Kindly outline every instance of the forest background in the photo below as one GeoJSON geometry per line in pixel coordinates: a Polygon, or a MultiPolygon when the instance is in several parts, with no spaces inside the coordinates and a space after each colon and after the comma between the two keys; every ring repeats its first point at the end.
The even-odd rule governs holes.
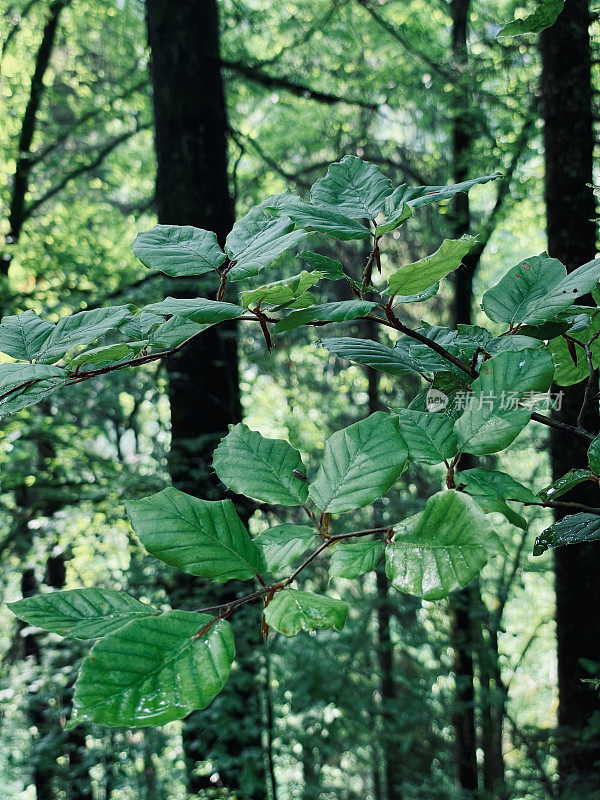
{"type": "MultiPolygon", "coordinates": [[[[50,318],[111,303],[148,303],[190,286],[146,271],[130,251],[135,234],[157,222],[197,225],[225,235],[234,219],[271,194],[290,188],[303,196],[331,162],[351,153],[378,164],[395,183],[439,185],[501,170],[505,178],[440,207],[424,209],[396,236],[388,258],[408,263],[431,253],[443,238],[471,231],[480,243],[426,311],[417,303],[410,312],[434,325],[478,321],[476,298],[521,258],[549,249],[571,269],[596,255],[594,160],[596,146],[597,12],[581,0],[568,0],[557,22],[541,35],[497,36],[503,24],[526,13],[518,4],[464,0],[301,0],[279,4],[258,0],[146,0],[1,0],[0,5],[0,310],[3,316],[31,309],[50,318]]],[[[532,558],[530,545],[552,516],[526,512],[526,530],[494,517],[509,552],[473,585],[442,602],[428,603],[395,592],[380,571],[355,582],[335,581],[335,593],[353,598],[353,611],[343,632],[307,635],[258,647],[250,635],[241,642],[231,685],[208,709],[160,729],[111,731],[89,724],[65,731],[72,682],[83,651],[78,644],[23,626],[1,606],[0,788],[4,797],[43,800],[234,798],[378,800],[598,798],[600,699],[580,678],[594,676],[600,660],[598,546],[532,558]]],[[[115,372],[1,421],[0,542],[2,600],[9,601],[41,590],[96,585],[122,589],[154,603],[176,600],[195,608],[208,591],[149,559],[131,537],[123,502],[170,485],[205,496],[218,490],[209,465],[212,450],[230,422],[242,420],[265,435],[285,438],[316,459],[329,432],[411,397],[412,384],[336,359],[303,329],[279,341],[270,356],[256,331],[243,324],[212,332],[175,358],[134,371],[115,372]]],[[[545,431],[527,430],[512,447],[489,463],[514,475],[531,474],[539,490],[559,474],[585,457],[545,431]]],[[[444,477],[439,469],[406,471],[381,513],[401,519],[420,510],[444,477]]],[[[319,249],[359,272],[364,253],[350,242],[319,249]]],[[[247,508],[253,534],[277,520],[272,508],[247,508]]],[[[317,570],[304,583],[324,590],[328,574],[317,570]]],[[[271,271],[273,280],[287,274],[285,258],[271,271]]],[[[375,339],[376,333],[357,321],[356,331],[375,339]]]]}

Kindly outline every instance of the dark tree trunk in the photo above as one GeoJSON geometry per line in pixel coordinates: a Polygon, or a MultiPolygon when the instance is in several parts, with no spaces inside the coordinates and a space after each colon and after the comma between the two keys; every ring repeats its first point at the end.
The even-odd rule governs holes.
{"type": "MultiPolygon", "coordinates": [[[[391,633],[391,611],[388,580],[385,574],[385,570],[382,565],[376,572],[376,606],[377,626],[375,650],[379,670],[380,712],[381,720],[379,750],[382,761],[381,776],[384,780],[375,788],[388,800],[402,800],[403,772],[403,761],[399,746],[398,725],[396,719],[398,695],[394,667],[394,654],[391,633]]],[[[368,412],[372,414],[384,408],[380,398],[380,372],[370,367],[366,367],[368,386],[368,412]]],[[[378,341],[379,331],[376,323],[369,321],[364,323],[367,338],[378,341]]],[[[380,503],[374,503],[372,523],[377,526],[382,523],[383,517],[380,503]]]]}
{"type": "Polygon", "coordinates": [[[395,717],[397,694],[394,672],[393,644],[391,639],[390,630],[391,615],[390,610],[390,600],[388,596],[388,579],[380,568],[376,573],[377,589],[377,655],[379,670],[379,679],[381,696],[382,734],[381,749],[383,757],[383,773],[387,800],[402,800],[402,764],[403,760],[398,746],[397,725],[395,717]]]}
{"type": "MultiPolygon", "coordinates": [[[[151,58],[157,163],[156,193],[159,221],[164,224],[190,225],[215,231],[222,246],[235,216],[228,188],[227,159],[227,118],[219,59],[219,28],[217,0],[180,0],[146,0],[147,22],[151,58]]],[[[213,327],[168,363],[172,434],[170,469],[175,487],[206,498],[217,496],[217,485],[210,468],[214,448],[230,424],[241,419],[236,332],[233,325],[213,327]]],[[[224,692],[208,711],[196,713],[187,719],[184,728],[184,747],[188,769],[188,791],[195,794],[205,788],[205,780],[193,771],[198,761],[212,760],[221,783],[238,798],[265,798],[266,781],[261,739],[261,707],[258,689],[258,661],[252,655],[260,625],[250,609],[247,615],[237,615],[233,623],[236,639],[238,667],[232,674],[224,692]]],[[[189,603],[198,598],[198,581],[182,575],[174,592],[189,603]]],[[[199,283],[179,281],[172,289],[180,296],[202,293],[199,283]]],[[[211,587],[212,603],[230,598],[231,590],[211,587]]],[[[205,293],[215,293],[217,286],[206,282],[205,293]]]]}
{"type": "MultiPolygon", "coordinates": [[[[542,73],[542,93],[546,173],[545,188],[549,253],[563,262],[569,271],[593,258],[596,252],[595,202],[591,188],[594,138],[593,130],[589,25],[589,8],[586,0],[567,0],[558,21],[541,35],[542,73]]],[[[600,787],[600,747],[597,735],[585,738],[586,727],[600,712],[600,697],[582,679],[590,676],[582,661],[600,662],[600,619],[597,612],[600,601],[600,549],[594,545],[559,548],[555,554],[555,571],[559,701],[559,724],[562,734],[558,748],[560,776],[563,786],[577,793],[577,797],[596,797],[600,787]]],[[[551,454],[554,479],[560,477],[571,468],[587,466],[586,443],[553,430],[551,436],[551,454]]],[[[561,414],[564,419],[576,419],[582,401],[583,383],[565,392],[561,414]]],[[[590,502],[589,490],[573,491],[568,499],[590,502]]],[[[597,410],[584,423],[590,430],[598,430],[597,410]]]]}
{"type": "MultiPolygon", "coordinates": [[[[35,60],[34,72],[31,79],[29,95],[22,120],[18,143],[18,150],[12,188],[8,223],[9,229],[6,239],[6,245],[15,245],[18,241],[27,215],[26,200],[31,169],[31,148],[38,122],[38,114],[45,87],[44,81],[54,47],[61,13],[70,0],[53,0],[49,7],[47,19],[35,60]]],[[[11,252],[7,249],[2,254],[0,261],[0,274],[6,276],[11,260],[11,252]]]]}
{"type": "MultiPolygon", "coordinates": [[[[477,747],[475,717],[475,706],[473,640],[471,622],[470,589],[465,589],[450,596],[452,619],[452,642],[454,650],[455,690],[456,695],[453,714],[458,782],[461,789],[470,797],[478,788],[477,747]]],[[[453,106],[452,148],[453,178],[457,183],[466,179],[472,142],[472,136],[467,114],[468,104],[465,82],[468,65],[467,36],[471,0],[452,0],[450,7],[452,22],[452,52],[456,77],[453,106]]],[[[476,263],[467,256],[454,276],[454,305],[452,311],[452,325],[471,323],[472,285],[476,263]]],[[[470,231],[469,194],[463,193],[456,196],[453,209],[454,218],[453,235],[459,237],[470,231]]],[[[463,455],[463,467],[468,467],[463,455]]]]}

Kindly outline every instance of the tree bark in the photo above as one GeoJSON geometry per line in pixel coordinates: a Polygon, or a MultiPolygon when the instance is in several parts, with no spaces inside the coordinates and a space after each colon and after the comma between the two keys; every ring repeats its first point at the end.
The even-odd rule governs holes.
{"type": "MultiPolygon", "coordinates": [[[[458,784],[468,797],[473,796],[478,786],[477,745],[476,732],[473,645],[470,592],[468,588],[454,593],[449,599],[452,618],[452,642],[454,650],[455,700],[453,715],[454,726],[458,784]]],[[[456,80],[453,100],[452,149],[453,179],[458,183],[466,179],[472,139],[467,117],[468,99],[464,83],[468,64],[467,38],[470,9],[470,0],[452,0],[450,7],[452,22],[452,51],[456,80]]],[[[467,255],[463,261],[463,265],[455,272],[452,317],[453,325],[471,323],[472,293],[473,278],[477,262],[467,255]]],[[[470,231],[470,217],[469,198],[467,193],[459,193],[455,199],[453,209],[453,235],[459,237],[470,231]]],[[[463,467],[468,468],[468,464],[463,456],[463,467]]]]}
{"type": "MultiPolygon", "coordinates": [[[[570,271],[595,257],[596,249],[596,210],[592,188],[593,150],[594,142],[592,108],[589,5],[586,0],[567,0],[558,21],[541,35],[540,44],[542,59],[542,95],[546,173],[545,190],[549,254],[561,260],[570,271]]],[[[586,728],[600,712],[599,694],[581,680],[589,676],[583,661],[600,663],[600,621],[597,610],[600,600],[600,551],[593,545],[558,548],[555,553],[555,574],[559,704],[558,719],[561,736],[558,750],[560,779],[565,790],[575,791],[577,797],[596,797],[600,787],[600,748],[597,735],[585,738],[586,728]]],[[[587,466],[586,445],[554,430],[551,434],[551,454],[554,479],[560,477],[571,468],[587,466]]],[[[584,383],[565,391],[560,417],[575,420],[582,401],[584,383]]],[[[577,489],[568,498],[589,503],[589,491],[577,489]]],[[[598,430],[597,410],[591,411],[585,423],[590,430],[598,430]]]]}
{"type": "MultiPolygon", "coordinates": [[[[146,4],[155,118],[155,141],[157,160],[156,194],[159,222],[165,224],[190,225],[215,231],[222,246],[235,216],[228,188],[227,157],[227,119],[219,56],[219,20],[216,0],[183,0],[175,4],[167,0],[149,0],[146,4]]],[[[209,330],[168,363],[171,428],[170,472],[176,488],[207,498],[218,497],[218,484],[210,467],[212,453],[219,439],[227,433],[227,426],[241,419],[236,331],[234,326],[218,325],[209,330]]],[[[238,797],[252,800],[266,797],[266,779],[261,737],[262,718],[258,687],[258,660],[252,655],[260,632],[257,614],[251,611],[236,616],[232,624],[236,635],[238,668],[232,672],[226,688],[210,709],[190,715],[184,726],[184,747],[188,769],[188,791],[194,794],[215,784],[194,772],[198,761],[211,760],[215,764],[212,778],[238,797]]],[[[199,581],[182,575],[173,591],[189,603],[198,598],[199,581]]],[[[202,294],[198,282],[178,281],[175,291],[180,296],[202,294]]],[[[212,602],[226,601],[232,590],[211,587],[212,602]]]]}
{"type": "MultiPolygon", "coordinates": [[[[44,81],[54,47],[61,13],[70,0],[54,0],[50,5],[47,19],[35,60],[34,72],[31,79],[29,95],[22,120],[18,143],[18,150],[11,194],[8,224],[9,229],[6,239],[6,245],[15,245],[18,241],[27,215],[26,208],[26,200],[31,169],[31,148],[38,121],[38,114],[45,87],[44,81]]],[[[5,249],[0,258],[0,274],[6,277],[12,257],[9,250],[5,249]]]]}

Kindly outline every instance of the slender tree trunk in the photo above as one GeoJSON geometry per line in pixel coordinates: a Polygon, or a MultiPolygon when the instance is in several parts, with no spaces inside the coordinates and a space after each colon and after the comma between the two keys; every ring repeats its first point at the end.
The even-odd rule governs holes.
{"type": "MultiPolygon", "coordinates": [[[[455,698],[453,717],[455,736],[458,784],[468,797],[474,795],[478,786],[477,747],[476,732],[473,645],[470,592],[468,588],[450,595],[450,604],[452,619],[452,641],[454,650],[455,698]]],[[[472,140],[467,112],[469,106],[465,83],[468,66],[467,38],[470,7],[470,0],[452,0],[450,7],[452,22],[452,52],[456,77],[453,107],[452,144],[453,177],[456,182],[466,180],[472,140]]],[[[467,256],[455,274],[453,316],[453,325],[471,323],[472,291],[473,278],[476,265],[467,256]]],[[[470,231],[470,214],[468,193],[457,194],[454,203],[454,234],[457,238],[470,231]]],[[[468,467],[463,455],[463,467],[468,467]]]]}
{"type": "MultiPolygon", "coordinates": [[[[545,188],[549,253],[563,262],[570,271],[593,258],[596,252],[595,202],[590,185],[592,181],[594,135],[593,130],[589,26],[590,16],[587,0],[567,0],[556,24],[541,35],[542,75],[542,94],[546,172],[545,188]]],[[[597,612],[600,602],[600,551],[593,545],[559,548],[555,554],[555,573],[559,703],[558,720],[562,735],[558,749],[560,777],[564,788],[573,791],[578,798],[597,797],[600,790],[600,745],[597,735],[585,737],[586,728],[600,712],[599,694],[581,680],[589,676],[584,661],[600,663],[600,618],[597,612]]],[[[587,466],[586,443],[552,430],[551,449],[553,474],[556,479],[572,468],[587,466]]],[[[584,383],[565,391],[561,417],[575,420],[581,405],[584,383]]],[[[597,407],[584,423],[592,430],[598,430],[597,407]]],[[[569,499],[590,502],[589,492],[574,490],[569,499]]]]}
{"type": "MultiPolygon", "coordinates": [[[[151,58],[157,163],[156,193],[159,221],[165,224],[189,224],[216,232],[222,246],[235,218],[228,187],[227,158],[227,119],[219,57],[219,28],[217,0],[179,0],[146,0],[147,22],[151,58]]],[[[210,498],[217,495],[217,482],[210,467],[212,451],[229,426],[241,418],[235,325],[213,327],[168,363],[172,435],[170,469],[174,485],[192,494],[210,498]]],[[[258,659],[252,655],[260,632],[256,610],[237,616],[233,623],[236,638],[237,664],[223,693],[209,710],[191,715],[184,724],[184,747],[188,769],[188,792],[195,793],[214,785],[195,773],[196,763],[210,758],[222,784],[238,798],[263,800],[266,794],[261,707],[258,685],[258,659]]],[[[198,598],[198,580],[183,576],[171,596],[190,602],[198,598]]],[[[198,282],[179,281],[175,290],[179,296],[202,293],[198,282]]],[[[232,590],[211,587],[213,602],[226,601],[232,590]]],[[[206,283],[205,292],[213,292],[218,287],[206,283]]]]}
{"type": "MultiPolygon", "coordinates": [[[[54,47],[61,14],[70,0],[53,0],[49,7],[48,15],[39,47],[36,54],[34,70],[31,80],[29,95],[22,120],[18,143],[18,150],[11,194],[6,242],[9,246],[17,243],[27,216],[26,200],[31,169],[31,147],[37,127],[39,110],[45,87],[45,79],[54,47]]],[[[0,257],[0,274],[6,277],[11,261],[10,249],[6,248],[0,257]]]]}
{"type": "MultiPolygon", "coordinates": [[[[395,718],[397,695],[397,688],[394,673],[394,662],[393,643],[391,637],[391,615],[388,580],[382,567],[376,571],[376,604],[377,627],[376,654],[379,670],[379,686],[381,698],[381,724],[380,750],[382,757],[382,768],[383,785],[378,788],[388,800],[402,800],[403,768],[403,761],[398,748],[397,724],[395,718]]],[[[382,409],[379,393],[379,383],[380,373],[371,367],[366,367],[368,386],[368,409],[370,415],[382,409]]],[[[377,340],[379,332],[375,323],[368,320],[365,324],[368,338],[377,340]]],[[[380,524],[382,519],[380,504],[374,504],[373,524],[380,524]]]]}

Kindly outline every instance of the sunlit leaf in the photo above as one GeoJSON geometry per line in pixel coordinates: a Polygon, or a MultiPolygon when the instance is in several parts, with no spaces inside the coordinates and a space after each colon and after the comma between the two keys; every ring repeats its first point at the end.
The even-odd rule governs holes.
{"type": "Polygon", "coordinates": [[[405,469],[408,459],[408,450],[405,441],[400,432],[397,417],[381,412],[376,412],[368,417],[335,433],[326,441],[323,459],[317,475],[309,490],[311,498],[318,508],[329,513],[341,513],[366,506],[385,494],[405,469]]]}
{"type": "Polygon", "coordinates": [[[340,631],[344,626],[348,612],[348,605],[342,601],[322,595],[286,588],[276,594],[265,610],[264,615],[267,624],[279,632],[287,636],[293,636],[302,631],[312,631],[320,629],[333,627],[340,631]]]}
{"type": "Polygon", "coordinates": [[[460,266],[463,258],[473,246],[476,240],[470,236],[464,236],[459,240],[445,240],[436,252],[414,263],[403,266],[389,278],[389,293],[393,294],[412,295],[424,291],[460,266]]]}
{"type": "Polygon", "coordinates": [[[190,226],[157,225],[150,230],[142,232],[137,235],[132,248],[134,254],[148,268],[160,271],[171,276],[198,276],[216,269],[222,265],[226,257],[219,246],[216,233],[190,226]]]}
{"type": "Polygon", "coordinates": [[[374,219],[383,207],[386,199],[392,192],[392,184],[376,165],[366,162],[355,156],[345,156],[342,160],[331,165],[326,175],[313,185],[311,191],[311,199],[314,204],[328,207],[333,211],[354,219],[374,219]]]}
{"type": "Polygon", "coordinates": [[[499,38],[526,34],[531,33],[538,33],[550,27],[554,24],[561,12],[564,6],[564,0],[537,0],[534,11],[523,18],[518,18],[504,26],[502,28],[497,35],[499,38]]]}
{"type": "Polygon", "coordinates": [[[264,531],[254,539],[255,544],[259,547],[265,558],[267,568],[273,572],[291,564],[302,555],[311,547],[315,547],[315,542],[318,541],[314,529],[307,526],[284,523],[264,531]]]}
{"type": "Polygon", "coordinates": [[[229,624],[223,620],[215,621],[207,615],[175,610],[161,615],[135,620],[100,640],[83,663],[75,689],[70,727],[82,722],[94,722],[110,726],[141,727],[158,725],[187,716],[193,710],[205,708],[222,689],[227,679],[234,655],[234,642],[229,624]]]}
{"type": "Polygon", "coordinates": [[[336,545],[331,558],[329,573],[330,577],[356,578],[368,572],[375,570],[384,557],[385,553],[384,545],[379,541],[369,541],[359,540],[341,542],[336,545]]]}
{"type": "Polygon", "coordinates": [[[498,551],[500,543],[487,518],[474,500],[465,494],[451,490],[436,494],[427,501],[424,511],[411,517],[395,526],[393,540],[386,548],[386,572],[394,587],[401,591],[431,600],[439,599],[448,595],[451,591],[468,585],[481,570],[491,555],[498,551]]]}
{"type": "Polygon", "coordinates": [[[234,491],[265,502],[288,506],[296,506],[304,504],[308,496],[307,482],[298,476],[305,475],[305,469],[299,452],[285,440],[264,438],[259,432],[250,430],[244,423],[230,426],[229,432],[221,441],[214,453],[213,464],[215,471],[224,484],[234,491]]]}
{"type": "Polygon", "coordinates": [[[136,535],[151,555],[190,574],[197,575],[222,582],[232,579],[246,580],[252,578],[265,568],[264,559],[239,518],[231,500],[205,501],[172,488],[168,488],[142,499],[128,502],[126,506],[136,535]]]}
{"type": "Polygon", "coordinates": [[[66,637],[81,639],[91,639],[101,637],[119,628],[134,619],[159,614],[157,610],[151,606],[140,602],[124,592],[94,587],[93,588],[59,591],[28,597],[7,605],[16,616],[29,624],[66,637]]]}

